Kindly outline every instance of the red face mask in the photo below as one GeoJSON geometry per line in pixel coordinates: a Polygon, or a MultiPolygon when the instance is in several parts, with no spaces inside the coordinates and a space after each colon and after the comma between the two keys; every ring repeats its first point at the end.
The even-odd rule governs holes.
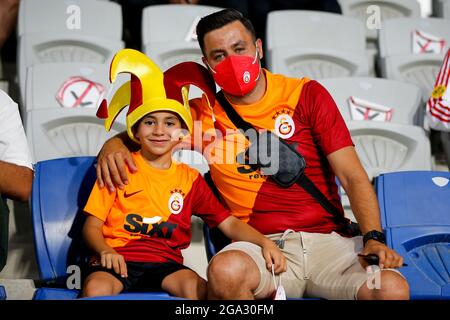
{"type": "Polygon", "coordinates": [[[236,55],[229,56],[219,63],[214,70],[211,68],[215,82],[222,88],[224,92],[228,93],[235,96],[244,96],[255,88],[260,72],[260,65],[258,59],[258,50],[255,56],[256,57],[236,55]]]}

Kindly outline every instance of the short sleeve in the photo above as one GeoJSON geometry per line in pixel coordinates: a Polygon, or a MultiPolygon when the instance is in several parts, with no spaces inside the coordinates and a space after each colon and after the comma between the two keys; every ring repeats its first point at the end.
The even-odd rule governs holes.
{"type": "Polygon", "coordinates": [[[324,87],[316,81],[309,81],[305,86],[302,92],[301,103],[307,107],[309,123],[311,126],[312,134],[315,140],[326,156],[333,152],[348,146],[354,146],[349,131],[341,114],[340,113],[338,108],[332,97],[324,87]]]}
{"type": "Polygon", "coordinates": [[[33,170],[32,159],[19,111],[18,106],[13,100],[2,91],[0,91],[0,139],[0,160],[20,166],[28,167],[33,170]]]}
{"type": "Polygon", "coordinates": [[[94,216],[98,218],[103,221],[105,221],[114,203],[116,197],[117,191],[110,193],[106,187],[100,189],[98,185],[98,180],[97,180],[92,190],[84,209],[85,212],[94,216]]]}
{"type": "Polygon", "coordinates": [[[207,225],[211,228],[215,227],[223,221],[230,216],[230,212],[219,202],[206,182],[200,174],[199,174],[197,178],[194,183],[192,191],[194,196],[193,207],[193,214],[198,216],[204,220],[207,225]]]}

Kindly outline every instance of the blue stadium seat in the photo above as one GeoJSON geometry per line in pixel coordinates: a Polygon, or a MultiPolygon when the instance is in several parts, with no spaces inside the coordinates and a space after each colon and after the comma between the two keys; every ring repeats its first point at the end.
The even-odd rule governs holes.
{"type": "Polygon", "coordinates": [[[203,230],[205,249],[208,262],[212,259],[212,257],[218,253],[221,249],[230,243],[230,241],[219,229],[215,228],[211,229],[205,224],[203,226],[203,230]]]}
{"type": "MultiPolygon", "coordinates": [[[[85,217],[83,213],[83,209],[96,179],[96,174],[94,165],[95,157],[72,157],[38,162],[35,168],[35,176],[31,199],[31,206],[35,244],[35,249],[42,287],[37,289],[34,298],[36,300],[76,299],[80,291],[67,289],[66,283],[68,276],[67,267],[71,265],[79,266],[82,274],[87,262],[89,253],[81,238],[81,232],[85,217]]],[[[166,293],[158,292],[144,293],[122,293],[117,299],[166,299],[173,298],[166,293]]]]}
{"type": "Polygon", "coordinates": [[[5,289],[1,284],[0,286],[0,300],[6,300],[7,297],[5,289]]]}
{"type": "Polygon", "coordinates": [[[450,172],[411,171],[384,174],[378,177],[375,184],[381,212],[382,226],[386,234],[388,245],[402,255],[407,265],[401,269],[402,274],[407,277],[410,287],[411,299],[450,299],[450,172]]]}

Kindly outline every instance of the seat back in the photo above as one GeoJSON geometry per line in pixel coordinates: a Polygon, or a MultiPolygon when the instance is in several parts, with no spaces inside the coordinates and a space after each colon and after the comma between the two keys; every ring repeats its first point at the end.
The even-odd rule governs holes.
{"type": "Polygon", "coordinates": [[[114,54],[124,47],[122,36],[122,16],[121,7],[114,2],[104,1],[79,0],[73,1],[47,0],[38,1],[29,0],[20,1],[18,24],[19,33],[18,44],[18,77],[22,101],[25,101],[25,92],[27,68],[37,64],[56,62],[70,63],[75,62],[100,63],[109,64],[114,54]],[[99,25],[99,16],[104,17],[99,25]]]}
{"type": "MultiPolygon", "coordinates": [[[[410,18],[398,18],[384,21],[381,28],[378,42],[380,50],[380,71],[382,76],[386,78],[414,83],[422,88],[422,95],[424,101],[428,99],[433,89],[434,84],[445,54],[450,46],[450,20],[435,18],[420,19],[410,18]],[[442,53],[413,53],[413,34],[416,30],[445,40],[445,44],[442,49],[442,53]]],[[[427,41],[423,40],[421,46],[427,45],[427,41]]]]}
{"type": "Polygon", "coordinates": [[[35,243],[35,249],[40,276],[40,280],[47,284],[65,284],[67,273],[67,266],[76,265],[82,268],[85,264],[88,253],[82,242],[81,233],[85,218],[83,210],[96,179],[96,172],[94,166],[95,157],[72,157],[39,162],[36,164],[31,199],[31,209],[35,243]]]}
{"type": "Polygon", "coordinates": [[[338,14],[300,10],[282,10],[269,12],[267,26],[267,61],[270,70],[276,73],[282,73],[294,77],[301,77],[306,76],[316,79],[331,77],[354,76],[367,76],[369,72],[369,66],[365,50],[365,32],[363,23],[354,18],[344,17],[338,14]]]}
{"type": "Polygon", "coordinates": [[[269,68],[272,72],[277,73],[284,74],[288,76],[296,78],[307,77],[313,79],[321,79],[343,77],[350,77],[357,76],[364,77],[369,75],[369,64],[367,55],[348,52],[341,52],[330,49],[331,50],[308,48],[285,47],[274,49],[267,53],[269,68]]]}
{"type": "Polygon", "coordinates": [[[404,259],[407,265],[400,270],[407,279],[410,287],[411,298],[426,299],[450,299],[450,217],[449,213],[450,203],[450,172],[416,171],[384,174],[377,178],[375,185],[380,206],[382,226],[386,233],[388,245],[398,252],[404,259]]]}
{"type": "Polygon", "coordinates": [[[65,1],[57,0],[21,0],[19,5],[18,22],[18,36],[35,33],[50,33],[61,32],[73,35],[94,35],[98,37],[114,39],[120,41],[122,37],[122,13],[121,6],[114,2],[106,1],[78,0],[65,1]],[[98,22],[101,15],[101,23],[98,22]]]}
{"type": "Polygon", "coordinates": [[[106,64],[78,63],[49,63],[32,66],[28,69],[26,98],[25,100],[26,110],[23,114],[27,136],[35,161],[46,160],[56,158],[74,156],[92,156],[96,155],[105,141],[112,136],[126,129],[125,113],[121,113],[110,132],[105,131],[103,120],[96,117],[97,108],[103,96],[110,86],[108,78],[109,68],[106,64]],[[58,102],[58,98],[62,100],[64,107],[58,102]]]}
{"type": "Polygon", "coordinates": [[[430,142],[423,129],[419,127],[389,123],[369,121],[349,121],[347,124],[359,158],[370,179],[375,177],[382,173],[413,170],[431,170],[431,153],[430,142]]]}
{"type": "Polygon", "coordinates": [[[362,22],[350,17],[344,17],[340,14],[303,10],[277,10],[269,13],[267,23],[267,48],[269,51],[276,48],[285,47],[306,47],[320,49],[329,49],[333,48],[340,51],[355,51],[361,53],[365,53],[365,47],[364,26],[362,22]]]}
{"type": "Polygon", "coordinates": [[[27,69],[32,66],[42,64],[57,62],[61,62],[69,64],[76,62],[87,63],[95,63],[109,65],[115,53],[124,47],[124,43],[121,41],[82,35],[76,36],[71,36],[64,34],[32,34],[28,35],[24,35],[19,39],[18,54],[19,59],[18,64],[18,72],[19,82],[22,99],[25,99],[27,69]]]}
{"type": "Polygon", "coordinates": [[[421,87],[421,95],[424,102],[428,100],[434,88],[436,78],[442,65],[443,56],[436,54],[419,55],[413,54],[407,54],[403,55],[398,55],[388,56],[380,60],[380,68],[382,76],[389,79],[411,83],[421,87]]]}
{"type": "MultiPolygon", "coordinates": [[[[445,51],[450,47],[450,21],[448,20],[437,18],[397,18],[395,19],[387,20],[382,23],[382,27],[379,32],[379,42],[380,56],[383,57],[395,55],[412,54],[413,42],[412,44],[413,39],[412,35],[415,30],[418,30],[446,40],[446,44],[443,51],[445,55],[445,51]]],[[[419,56],[425,56],[428,54],[422,54],[419,56]]]]}
{"type": "Polygon", "coordinates": [[[190,5],[153,5],[143,9],[142,35],[143,37],[142,42],[144,46],[144,53],[151,57],[160,68],[164,71],[173,66],[181,62],[188,61],[195,61],[201,63],[202,54],[196,38],[195,28],[200,18],[204,16],[222,9],[218,7],[198,5],[194,6],[190,5]]]}
{"type": "Polygon", "coordinates": [[[64,104],[66,108],[97,109],[101,101],[102,94],[107,92],[110,86],[109,79],[109,65],[101,63],[93,63],[73,62],[71,63],[59,62],[40,64],[28,68],[26,80],[26,86],[25,111],[40,109],[59,109],[63,107],[58,100],[58,96],[64,92],[64,104]],[[70,81],[75,78],[84,78],[87,82],[79,81],[70,81]],[[81,96],[83,99],[78,100],[81,96]],[[92,85],[88,85],[90,81],[92,85]]]}
{"type": "MultiPolygon", "coordinates": [[[[417,1],[405,0],[385,0],[381,1],[367,0],[339,0],[342,12],[343,15],[356,18],[366,24],[366,23],[371,15],[375,14],[373,10],[368,12],[368,8],[372,5],[376,6],[380,13],[379,17],[381,21],[387,20],[395,18],[407,17],[420,18],[420,5],[417,1]]],[[[372,29],[366,28],[367,40],[372,41],[376,40],[377,36],[377,29],[372,29]]]]}
{"type": "MultiPolygon", "coordinates": [[[[103,120],[96,118],[96,109],[61,109],[53,109],[33,110],[28,113],[26,121],[26,129],[27,137],[34,160],[39,161],[64,157],[77,156],[96,156],[106,140],[117,134],[126,130],[125,121],[115,123],[113,128],[108,132],[105,131],[103,120]]],[[[121,116],[126,117],[123,113],[121,116]]]]}
{"type": "MultiPolygon", "coordinates": [[[[423,126],[423,117],[419,117],[419,110],[422,111],[422,102],[421,89],[416,85],[403,82],[377,78],[364,78],[351,77],[347,78],[324,79],[319,82],[329,91],[337,105],[341,114],[345,121],[349,121],[354,120],[354,116],[357,112],[361,113],[365,112],[364,107],[357,110],[353,109],[350,103],[350,97],[355,97],[371,103],[383,106],[392,109],[392,115],[389,122],[408,125],[418,125],[423,126]],[[422,123],[420,123],[420,118],[422,118],[422,123]]],[[[372,112],[374,116],[377,112],[372,112]]],[[[370,116],[367,121],[370,121],[370,116]]]]}

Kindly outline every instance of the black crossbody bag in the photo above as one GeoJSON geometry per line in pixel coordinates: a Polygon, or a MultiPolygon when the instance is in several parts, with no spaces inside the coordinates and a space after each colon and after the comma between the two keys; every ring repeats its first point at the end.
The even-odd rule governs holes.
{"type": "Polygon", "coordinates": [[[234,109],[227,100],[221,90],[215,95],[218,101],[233,124],[242,131],[254,130],[257,134],[257,139],[250,140],[251,144],[247,151],[247,159],[256,159],[256,165],[264,175],[268,176],[280,186],[286,188],[291,186],[296,183],[312,196],[328,212],[333,215],[335,222],[343,227],[345,233],[352,236],[361,235],[358,224],[348,221],[341,213],[326,197],[304,173],[306,166],[306,162],[301,154],[285,141],[268,130],[260,133],[249,123],[244,120],[234,109]],[[260,157],[261,143],[266,143],[264,147],[268,154],[272,154],[270,148],[271,144],[271,139],[276,139],[277,141],[279,155],[278,160],[277,170],[273,170],[273,163],[260,157]]]}

